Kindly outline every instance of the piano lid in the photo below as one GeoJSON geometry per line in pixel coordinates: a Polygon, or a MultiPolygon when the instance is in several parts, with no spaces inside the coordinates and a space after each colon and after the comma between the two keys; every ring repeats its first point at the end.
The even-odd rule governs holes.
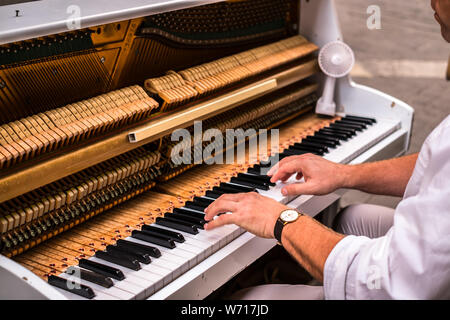
{"type": "MultiPolygon", "coordinates": [[[[41,1],[33,1],[0,6],[0,45],[4,44],[63,32],[115,22],[171,11],[223,1],[223,0],[103,0],[88,1],[86,0],[43,0],[41,1]]],[[[9,1],[8,3],[15,2],[21,1],[9,1]]]]}

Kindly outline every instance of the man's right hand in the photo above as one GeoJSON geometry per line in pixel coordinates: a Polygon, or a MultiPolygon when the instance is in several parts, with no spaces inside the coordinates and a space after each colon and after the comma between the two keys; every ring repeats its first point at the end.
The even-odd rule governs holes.
{"type": "Polygon", "coordinates": [[[272,182],[281,181],[285,181],[290,178],[293,174],[297,174],[296,179],[304,178],[305,182],[292,184],[284,187],[282,190],[282,195],[298,195],[302,194],[313,195],[322,195],[330,193],[342,187],[346,187],[349,179],[349,166],[336,163],[323,159],[322,157],[311,154],[303,154],[305,155],[287,157],[283,159],[273,167],[268,172],[272,182]]]}

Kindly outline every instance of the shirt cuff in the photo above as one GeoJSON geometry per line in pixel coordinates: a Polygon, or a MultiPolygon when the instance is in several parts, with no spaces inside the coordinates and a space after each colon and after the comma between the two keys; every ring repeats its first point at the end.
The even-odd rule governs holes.
{"type": "Polygon", "coordinates": [[[358,254],[360,249],[363,244],[370,240],[369,238],[360,236],[354,236],[350,235],[340,240],[330,253],[325,263],[324,270],[324,289],[325,299],[336,300],[342,300],[346,299],[346,291],[347,273],[353,261],[358,254]]]}

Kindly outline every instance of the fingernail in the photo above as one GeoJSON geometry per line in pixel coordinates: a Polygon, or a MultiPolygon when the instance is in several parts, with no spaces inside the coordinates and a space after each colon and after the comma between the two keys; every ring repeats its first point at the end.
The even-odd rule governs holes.
{"type": "Polygon", "coordinates": [[[287,195],[287,191],[284,187],[281,191],[283,195],[287,195]]]}

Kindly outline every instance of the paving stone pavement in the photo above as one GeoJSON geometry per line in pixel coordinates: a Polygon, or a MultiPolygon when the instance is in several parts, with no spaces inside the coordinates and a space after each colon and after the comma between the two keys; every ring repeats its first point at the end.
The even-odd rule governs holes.
{"type": "MultiPolygon", "coordinates": [[[[408,153],[418,152],[423,142],[428,135],[450,112],[450,83],[445,80],[445,67],[442,71],[442,76],[437,75],[433,78],[407,77],[399,77],[394,74],[389,77],[381,77],[376,75],[376,70],[370,70],[372,61],[382,61],[389,66],[389,61],[418,61],[442,63],[448,61],[450,52],[450,45],[441,38],[439,26],[433,17],[434,13],[430,6],[430,1],[416,0],[336,0],[336,4],[344,39],[354,50],[358,65],[370,71],[374,71],[375,76],[359,77],[353,77],[354,81],[377,89],[403,100],[415,109],[415,113],[411,144],[408,153]],[[381,30],[369,30],[366,23],[369,16],[367,9],[369,5],[378,5],[381,10],[381,30]]],[[[356,191],[350,191],[341,200],[342,207],[351,203],[371,203],[395,207],[401,199],[394,197],[376,196],[356,191]]],[[[419,65],[428,66],[424,63],[419,65]]]]}

